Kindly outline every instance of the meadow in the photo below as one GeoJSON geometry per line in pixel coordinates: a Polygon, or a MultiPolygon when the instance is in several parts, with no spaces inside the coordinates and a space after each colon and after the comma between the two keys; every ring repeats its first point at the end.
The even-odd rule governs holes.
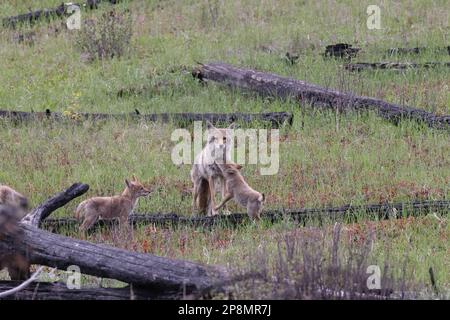
{"type": "MultiPolygon", "coordinates": [[[[346,42],[362,48],[357,61],[449,62],[448,52],[436,49],[449,46],[449,1],[380,1],[382,30],[369,30],[366,25],[368,1],[240,1],[163,1],[125,0],[114,6],[116,12],[130,11],[132,40],[121,57],[88,60],[78,44],[83,30],[67,30],[59,19],[44,21],[14,29],[0,28],[0,109],[22,111],[60,111],[70,116],[62,123],[47,122],[15,123],[5,119],[0,121],[0,183],[10,185],[24,194],[36,205],[75,182],[89,183],[90,192],[54,213],[54,217],[69,217],[80,201],[90,196],[119,194],[124,188],[124,179],[134,174],[155,190],[138,204],[137,213],[171,212],[192,216],[190,166],[172,164],[171,153],[174,143],[169,139],[177,124],[149,123],[134,121],[79,121],[70,117],[78,112],[126,113],[137,109],[142,113],[179,112],[257,112],[288,111],[294,113],[294,124],[280,128],[280,171],[274,176],[261,176],[257,165],[246,165],[242,171],[251,186],[266,194],[266,209],[322,207],[338,205],[450,199],[450,143],[448,131],[433,129],[406,119],[395,126],[370,112],[338,114],[329,110],[317,110],[308,105],[257,97],[210,83],[202,85],[192,77],[191,70],[201,62],[219,61],[291,77],[327,87],[416,107],[442,115],[450,114],[450,76],[448,68],[412,69],[401,71],[380,70],[351,73],[343,69],[341,60],[323,58],[325,45],[346,42]],[[386,51],[392,47],[423,47],[432,48],[419,55],[387,56],[386,51]],[[293,65],[286,62],[285,52],[299,54],[298,62],[293,65]],[[19,34],[29,34],[28,41],[16,41],[19,34]],[[117,95],[121,90],[130,91],[127,95],[117,95]]],[[[334,221],[320,226],[313,221],[302,227],[285,220],[276,224],[245,224],[236,229],[219,228],[206,230],[184,227],[169,229],[152,226],[138,226],[130,241],[104,230],[87,235],[68,229],[68,235],[142,252],[228,266],[240,270],[248,268],[258,252],[267,257],[269,273],[276,271],[278,253],[286,250],[286,237],[297,239],[322,239],[321,258],[325,266],[330,260],[334,221]]],[[[447,216],[430,212],[428,216],[385,221],[344,222],[339,254],[345,262],[349,253],[370,242],[370,251],[365,259],[368,264],[388,265],[396,278],[403,277],[427,297],[433,296],[428,269],[433,268],[441,297],[448,297],[450,286],[450,229],[447,216]]],[[[0,16],[5,17],[37,8],[37,2],[29,0],[14,0],[0,3],[0,16]]],[[[102,3],[97,11],[82,11],[82,19],[97,19],[114,8],[102,3]]],[[[61,1],[39,0],[39,8],[57,6],[61,1]]],[[[240,127],[259,128],[259,123],[239,123],[240,127]]],[[[242,297],[256,297],[251,293],[239,288],[242,297]]],[[[241,212],[245,210],[233,204],[230,211],[241,212]]]]}

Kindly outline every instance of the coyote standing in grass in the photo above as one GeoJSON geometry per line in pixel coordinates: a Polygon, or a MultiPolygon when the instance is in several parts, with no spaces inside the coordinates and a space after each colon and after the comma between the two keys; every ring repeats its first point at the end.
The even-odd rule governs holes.
{"type": "Polygon", "coordinates": [[[133,211],[139,197],[144,197],[150,194],[151,190],[147,189],[134,175],[133,178],[130,182],[127,178],[125,181],[126,187],[122,194],[118,196],[106,197],[96,197],[88,199],[80,203],[76,210],[75,215],[77,219],[85,218],[80,228],[83,232],[87,230],[100,218],[108,220],[109,219],[119,218],[120,225],[126,225],[129,214],[133,211]]]}
{"type": "Polygon", "coordinates": [[[218,166],[222,172],[225,180],[226,188],[227,192],[221,203],[213,209],[218,210],[230,200],[234,198],[235,202],[247,208],[247,212],[250,218],[257,220],[260,220],[260,216],[265,199],[265,195],[251,188],[244,179],[240,171],[242,167],[241,165],[232,163],[227,163],[223,164],[218,164],[218,166]]]}
{"type": "Polygon", "coordinates": [[[4,185],[0,185],[0,204],[9,206],[15,208],[17,212],[19,219],[26,215],[28,208],[28,199],[24,196],[15,190],[8,186],[4,185]]]}
{"type": "Polygon", "coordinates": [[[201,211],[207,211],[207,216],[216,215],[215,204],[215,192],[221,187],[222,197],[226,195],[226,187],[221,170],[218,168],[217,163],[225,163],[231,161],[232,134],[235,124],[233,123],[227,128],[216,128],[207,120],[207,127],[208,131],[207,138],[207,143],[204,149],[196,156],[194,164],[191,171],[191,179],[193,183],[193,199],[192,206],[194,211],[198,203],[201,211]],[[208,203],[207,208],[203,205],[206,200],[208,203]]]}

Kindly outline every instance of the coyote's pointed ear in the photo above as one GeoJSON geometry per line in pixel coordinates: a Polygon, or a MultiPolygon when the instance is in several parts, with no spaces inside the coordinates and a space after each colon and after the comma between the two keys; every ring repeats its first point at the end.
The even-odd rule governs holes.
{"type": "Polygon", "coordinates": [[[228,127],[228,129],[235,129],[237,125],[236,124],[234,121],[233,123],[231,123],[228,127]]]}
{"type": "Polygon", "coordinates": [[[133,182],[137,182],[138,180],[134,174],[133,173],[132,180],[133,182]]]}
{"type": "Polygon", "coordinates": [[[132,186],[129,180],[127,179],[125,179],[125,183],[128,188],[132,188],[130,187],[132,186]]]}
{"type": "Polygon", "coordinates": [[[215,128],[214,127],[214,125],[208,120],[206,120],[207,129],[215,128]]]}

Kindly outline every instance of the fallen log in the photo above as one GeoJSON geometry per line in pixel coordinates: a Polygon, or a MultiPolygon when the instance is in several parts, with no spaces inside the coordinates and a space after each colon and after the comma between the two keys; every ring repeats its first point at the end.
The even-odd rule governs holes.
{"type": "MultiPolygon", "coordinates": [[[[128,286],[121,288],[103,288],[99,287],[75,289],[68,289],[66,285],[62,283],[40,282],[36,282],[31,284],[26,288],[18,292],[11,296],[4,298],[4,300],[136,300],[175,299],[180,297],[175,291],[174,293],[166,292],[162,294],[156,294],[150,290],[128,286]]],[[[12,289],[21,284],[21,281],[0,281],[0,292],[4,292],[12,289]]]]}
{"type": "MultiPolygon", "coordinates": [[[[15,28],[20,24],[27,23],[32,24],[37,21],[46,19],[48,20],[62,17],[67,15],[68,4],[63,3],[53,8],[48,8],[40,9],[26,13],[8,17],[2,19],[2,23],[4,27],[8,27],[15,28]]],[[[98,4],[102,1],[100,0],[87,0],[87,3],[69,3],[77,6],[80,8],[88,7],[92,10],[98,8],[98,4]]],[[[116,4],[119,0],[108,0],[106,1],[112,4],[116,4]]]]}
{"type": "Polygon", "coordinates": [[[403,48],[392,48],[388,49],[387,54],[388,55],[390,56],[395,55],[401,55],[416,54],[420,54],[427,51],[434,51],[438,52],[445,51],[450,55],[450,46],[446,46],[448,47],[439,47],[435,48],[423,47],[403,48]]]}
{"type": "Polygon", "coordinates": [[[45,265],[53,268],[64,269],[72,265],[78,266],[82,273],[100,277],[116,279],[153,292],[155,294],[175,294],[180,298],[185,294],[193,294],[203,289],[213,286],[218,280],[222,281],[228,277],[227,272],[224,268],[213,266],[207,266],[193,262],[168,258],[128,251],[101,244],[97,244],[58,235],[37,228],[41,221],[53,211],[62,206],[72,199],[87,191],[87,186],[82,184],[74,184],[73,186],[51,198],[39,206],[23,219],[21,223],[16,225],[14,234],[6,232],[0,234],[0,253],[16,254],[26,257],[29,264],[45,265]],[[17,234],[21,234],[18,240],[17,234]]]}
{"type": "MultiPolygon", "coordinates": [[[[263,220],[272,223],[278,222],[284,219],[289,218],[298,223],[304,223],[311,219],[316,219],[325,221],[326,219],[355,221],[362,217],[367,218],[382,219],[401,218],[409,216],[417,216],[433,212],[437,212],[446,214],[450,212],[450,201],[444,200],[439,201],[414,201],[410,203],[373,204],[358,206],[347,205],[339,207],[321,208],[310,208],[290,210],[277,210],[267,211],[262,214],[263,220]]],[[[228,215],[219,215],[210,217],[206,216],[194,216],[194,217],[179,215],[172,213],[160,214],[162,213],[147,213],[145,214],[131,214],[129,217],[129,223],[134,226],[151,224],[163,227],[168,227],[187,226],[196,228],[225,227],[234,227],[250,221],[246,213],[235,213],[228,215]]],[[[77,228],[80,222],[73,218],[60,218],[58,219],[47,219],[43,224],[43,228],[56,232],[62,228],[66,229],[77,228]]],[[[117,225],[118,221],[113,220],[109,221],[100,220],[96,224],[94,228],[105,227],[111,227],[117,225]]]]}
{"type": "Polygon", "coordinates": [[[373,70],[377,69],[386,70],[384,69],[399,70],[416,69],[420,68],[429,69],[429,68],[450,67],[450,63],[431,62],[419,64],[420,63],[400,63],[392,62],[372,63],[361,62],[357,63],[352,63],[344,65],[344,69],[351,71],[373,70]]]}
{"type": "Polygon", "coordinates": [[[346,110],[373,110],[380,116],[397,124],[402,119],[412,119],[425,124],[430,127],[449,130],[450,128],[450,115],[440,116],[420,109],[389,103],[379,99],[356,95],[325,88],[294,79],[248,69],[240,68],[219,62],[217,63],[202,64],[199,68],[193,71],[193,75],[203,81],[209,80],[224,84],[230,87],[254,92],[263,96],[270,96],[285,99],[290,98],[304,102],[310,103],[313,107],[320,108],[326,107],[328,108],[346,110]]]}
{"type": "Polygon", "coordinates": [[[48,9],[42,9],[28,12],[28,13],[21,14],[14,16],[3,18],[3,26],[6,27],[16,28],[17,25],[21,23],[27,23],[32,24],[36,21],[46,19],[50,20],[51,18],[60,17],[66,14],[66,7],[63,2],[62,4],[54,8],[48,9]]]}
{"type": "Polygon", "coordinates": [[[189,294],[210,286],[220,279],[226,278],[226,271],[222,268],[211,266],[205,266],[197,263],[176,259],[172,259],[120,249],[101,244],[96,244],[85,241],[70,238],[51,233],[22,223],[19,226],[24,235],[19,245],[15,245],[9,237],[3,237],[0,241],[0,251],[14,251],[26,256],[30,264],[44,265],[64,270],[71,265],[75,265],[79,267],[82,273],[104,278],[109,278],[151,289],[154,293],[177,292],[180,296],[184,293],[189,294]]]}
{"type": "Polygon", "coordinates": [[[286,112],[276,112],[251,114],[247,113],[230,113],[226,114],[216,113],[170,113],[148,114],[142,114],[137,110],[133,113],[123,114],[87,113],[76,113],[68,114],[53,112],[47,109],[45,112],[26,112],[18,111],[0,110],[0,118],[9,119],[16,122],[29,121],[43,121],[47,120],[56,121],[68,121],[73,120],[77,121],[88,120],[94,121],[105,120],[137,120],[151,122],[155,122],[159,121],[164,123],[171,122],[179,124],[188,124],[197,121],[209,121],[213,123],[217,123],[228,124],[234,122],[240,122],[247,123],[255,121],[268,123],[273,127],[278,127],[285,123],[292,125],[293,119],[293,114],[286,112]]]}

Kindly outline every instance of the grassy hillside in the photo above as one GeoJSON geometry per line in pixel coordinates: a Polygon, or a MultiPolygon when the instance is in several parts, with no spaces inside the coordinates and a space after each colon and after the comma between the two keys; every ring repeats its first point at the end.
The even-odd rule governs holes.
{"type": "MultiPolygon", "coordinates": [[[[221,61],[292,77],[323,86],[416,107],[439,114],[450,114],[450,74],[448,68],[412,69],[400,72],[384,70],[353,73],[345,71],[341,60],[325,59],[322,54],[326,45],[343,41],[363,48],[356,61],[450,62],[448,52],[440,49],[449,45],[449,19],[450,5],[448,1],[380,1],[382,30],[368,30],[366,26],[366,8],[372,1],[239,1],[164,1],[124,0],[113,8],[118,12],[130,11],[132,38],[124,56],[90,61],[79,45],[84,30],[66,30],[61,19],[13,28],[0,28],[0,109],[27,111],[59,111],[69,115],[65,123],[15,123],[0,119],[0,183],[10,185],[28,196],[34,206],[78,180],[91,185],[88,194],[58,211],[54,216],[70,216],[80,200],[93,196],[118,194],[124,187],[124,179],[134,174],[156,189],[151,196],[140,201],[137,212],[174,212],[191,216],[190,165],[175,166],[169,157],[174,144],[170,139],[176,124],[109,121],[92,123],[69,119],[78,112],[133,112],[136,108],[142,113],[177,112],[250,112],[289,111],[295,115],[293,126],[281,128],[280,155],[280,172],[274,176],[261,176],[256,165],[246,165],[243,172],[250,185],[267,196],[266,208],[295,208],[427,199],[448,199],[450,195],[450,143],[448,132],[431,129],[406,120],[395,126],[371,114],[336,114],[331,111],[317,111],[306,105],[257,97],[211,84],[202,86],[189,73],[198,62],[221,61]],[[387,56],[386,51],[392,47],[424,47],[431,49],[419,55],[387,56]],[[289,65],[284,56],[288,51],[299,55],[298,63],[289,65]]],[[[150,253],[245,268],[256,249],[262,247],[274,256],[285,245],[275,246],[289,233],[301,238],[321,234],[328,251],[332,222],[319,229],[313,221],[303,229],[287,222],[274,225],[245,225],[235,230],[220,228],[216,230],[166,229],[151,227],[139,227],[130,242],[124,242],[105,231],[86,236],[70,230],[69,235],[150,253]]],[[[346,224],[342,255],[363,243],[354,240],[372,236],[373,246],[368,261],[375,264],[392,263],[395,275],[400,276],[405,263],[408,281],[422,284],[430,291],[428,268],[433,267],[440,287],[445,293],[450,289],[449,228],[448,215],[434,217],[431,212],[428,217],[378,223],[346,224]]],[[[0,2],[0,15],[4,17],[40,8],[58,6],[61,0],[15,0],[0,2]]],[[[82,24],[89,19],[98,19],[114,7],[104,2],[98,10],[81,12],[82,24]]],[[[230,209],[241,212],[245,210],[233,204],[230,209]]],[[[258,123],[240,125],[258,128],[258,123]]]]}

